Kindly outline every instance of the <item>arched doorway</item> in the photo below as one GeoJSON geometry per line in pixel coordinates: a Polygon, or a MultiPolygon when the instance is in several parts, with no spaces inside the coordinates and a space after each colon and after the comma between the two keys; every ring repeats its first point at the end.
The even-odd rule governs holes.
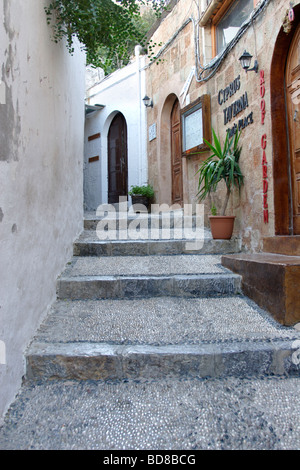
{"type": "Polygon", "coordinates": [[[275,235],[300,235],[300,224],[299,220],[300,212],[300,151],[299,124],[300,118],[299,101],[297,105],[295,85],[299,82],[299,34],[300,4],[294,7],[295,16],[290,33],[286,34],[281,27],[276,41],[272,59],[270,79],[271,89],[272,142],[273,150],[274,205],[275,213],[275,235]],[[283,118],[284,109],[286,113],[286,119],[283,118]]]}
{"type": "Polygon", "coordinates": [[[172,157],[176,152],[171,149],[182,147],[179,144],[180,133],[178,133],[178,129],[180,129],[180,117],[178,119],[179,105],[176,112],[176,103],[178,103],[178,98],[173,92],[166,97],[161,110],[159,140],[158,162],[159,174],[158,172],[159,188],[158,202],[161,204],[173,205],[173,181],[172,183],[173,176],[172,161],[176,161],[177,157],[172,157]],[[172,145],[172,140],[174,141],[172,145]]]}
{"type": "Polygon", "coordinates": [[[119,112],[114,118],[110,126],[108,134],[108,203],[112,204],[114,203],[118,203],[121,196],[128,196],[128,167],[127,144],[127,127],[125,117],[119,112]]]}
{"type": "Polygon", "coordinates": [[[181,134],[181,129],[180,108],[178,99],[177,98],[172,108],[171,117],[171,161],[172,183],[172,204],[177,204],[182,205],[183,201],[183,194],[182,171],[182,157],[181,134]]]}
{"type": "Polygon", "coordinates": [[[300,24],[299,24],[293,38],[288,54],[285,78],[286,98],[286,102],[288,125],[289,151],[290,188],[291,196],[291,227],[293,235],[300,235],[300,24]]]}

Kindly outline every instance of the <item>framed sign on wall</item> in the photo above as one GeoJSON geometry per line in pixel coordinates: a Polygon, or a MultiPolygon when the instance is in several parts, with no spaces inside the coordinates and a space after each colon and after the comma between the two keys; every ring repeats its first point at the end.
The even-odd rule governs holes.
{"type": "Polygon", "coordinates": [[[203,139],[211,141],[211,116],[210,95],[204,95],[181,110],[182,130],[182,150],[183,156],[189,156],[205,150],[208,148],[203,139]]]}

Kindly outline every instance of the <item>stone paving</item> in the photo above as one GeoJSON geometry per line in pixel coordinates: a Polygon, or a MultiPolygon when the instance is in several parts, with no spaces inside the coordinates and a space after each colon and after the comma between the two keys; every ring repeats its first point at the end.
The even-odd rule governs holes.
{"type": "Polygon", "coordinates": [[[90,253],[89,243],[98,243],[93,232],[96,221],[89,215],[90,233],[83,233],[84,247],[74,243],[74,256],[58,280],[58,298],[26,351],[26,378],[0,429],[0,449],[41,449],[168,450],[198,451],[204,449],[299,449],[300,437],[299,413],[300,409],[299,391],[300,332],[298,327],[284,327],[275,322],[268,313],[244,296],[240,288],[240,278],[223,267],[220,261],[222,252],[239,249],[239,243],[217,244],[206,232],[206,240],[201,252],[188,254],[181,251],[166,255],[160,254],[161,244],[156,249],[157,255],[149,254],[149,246],[143,255],[133,256],[135,246],[128,240],[117,256],[112,254],[111,248],[102,256],[90,253]]]}
{"type": "MultiPolygon", "coordinates": [[[[131,455],[143,460],[155,452],[160,455],[162,450],[187,455],[195,455],[202,450],[300,450],[300,416],[299,378],[266,377],[262,378],[253,377],[249,378],[228,377],[223,379],[165,379],[158,381],[128,381],[124,382],[66,381],[26,384],[8,414],[4,425],[0,430],[0,450],[7,450],[76,450],[133,451],[131,455]],[[139,455],[138,450],[146,451],[139,455]]],[[[101,454],[96,456],[99,465],[102,458],[101,454]]]]}

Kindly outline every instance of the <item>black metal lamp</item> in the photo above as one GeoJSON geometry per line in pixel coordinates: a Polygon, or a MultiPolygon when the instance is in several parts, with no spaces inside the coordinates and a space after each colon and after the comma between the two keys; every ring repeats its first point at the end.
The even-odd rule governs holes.
{"type": "Polygon", "coordinates": [[[252,55],[250,54],[245,50],[241,57],[239,59],[241,63],[242,67],[246,72],[251,71],[255,71],[257,74],[258,70],[258,64],[257,60],[255,60],[254,65],[254,67],[250,69],[250,67],[249,69],[251,63],[252,55]]]}
{"type": "Polygon", "coordinates": [[[146,95],[143,99],[144,104],[146,107],[150,107],[153,108],[153,103],[151,99],[152,98],[150,98],[146,95]]]}

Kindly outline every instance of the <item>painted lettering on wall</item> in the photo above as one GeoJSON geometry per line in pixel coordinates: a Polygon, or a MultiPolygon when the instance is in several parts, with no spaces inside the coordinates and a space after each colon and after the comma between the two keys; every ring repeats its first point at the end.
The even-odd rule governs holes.
{"type": "MultiPolygon", "coordinates": [[[[263,189],[263,218],[265,224],[269,222],[268,197],[268,164],[266,155],[267,139],[267,135],[268,134],[264,133],[261,138],[262,160],[262,167],[263,189]]],[[[260,104],[261,116],[261,124],[264,125],[265,119],[266,106],[264,97],[265,95],[265,87],[264,70],[260,70],[260,96],[261,100],[260,104]]]]}
{"type": "Polygon", "coordinates": [[[233,96],[240,88],[240,76],[237,77],[237,78],[226,87],[218,92],[218,101],[219,105],[221,105],[226,102],[229,97],[233,96]]]}
{"type": "MultiPolygon", "coordinates": [[[[247,91],[245,93],[228,106],[223,110],[224,120],[224,125],[227,125],[231,120],[237,116],[249,106],[248,97],[247,91]]],[[[230,84],[223,89],[219,90],[218,95],[218,104],[221,106],[240,89],[241,85],[240,79],[240,75],[233,80],[230,84]]],[[[245,116],[239,119],[232,127],[227,129],[230,138],[238,131],[240,131],[246,127],[254,122],[253,117],[253,113],[252,111],[245,116]]]]}
{"type": "Polygon", "coordinates": [[[265,116],[265,98],[264,100],[265,92],[265,87],[264,74],[264,70],[260,70],[260,94],[261,100],[260,104],[261,114],[261,124],[264,124],[265,116]]]}
{"type": "Polygon", "coordinates": [[[234,126],[228,129],[227,130],[228,134],[230,139],[237,131],[241,131],[241,129],[243,129],[248,126],[248,125],[253,123],[253,112],[250,113],[245,117],[241,119],[239,119],[238,123],[235,123],[234,126]]]}
{"type": "Polygon", "coordinates": [[[232,117],[234,117],[244,110],[248,107],[248,96],[246,91],[239,99],[234,102],[229,106],[223,110],[224,116],[224,125],[231,121],[232,117]]]}
{"type": "Polygon", "coordinates": [[[266,155],[267,138],[266,134],[263,134],[261,139],[262,157],[262,164],[263,186],[263,213],[264,223],[268,223],[269,222],[268,201],[268,169],[266,155]]]}

